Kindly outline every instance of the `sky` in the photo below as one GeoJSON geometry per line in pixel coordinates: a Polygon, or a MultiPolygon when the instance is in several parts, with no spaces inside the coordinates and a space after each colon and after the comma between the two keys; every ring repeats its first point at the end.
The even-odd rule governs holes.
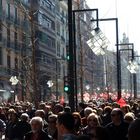
{"type": "MultiPolygon", "coordinates": [[[[99,18],[118,18],[119,28],[119,40],[122,40],[123,35],[124,31],[129,38],[129,43],[134,43],[134,47],[136,51],[140,54],[140,19],[139,12],[140,14],[139,0],[86,0],[90,7],[91,8],[98,8],[99,12],[99,18]]],[[[102,31],[103,31],[108,38],[111,43],[111,44],[115,44],[115,23],[106,21],[108,22],[104,23],[106,22],[99,23],[100,26],[102,31]]]]}

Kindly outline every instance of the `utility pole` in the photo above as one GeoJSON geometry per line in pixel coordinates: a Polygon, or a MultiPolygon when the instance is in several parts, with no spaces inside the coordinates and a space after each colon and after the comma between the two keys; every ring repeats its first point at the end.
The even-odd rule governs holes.
{"type": "Polygon", "coordinates": [[[32,5],[31,8],[30,13],[29,17],[30,15],[29,19],[31,24],[31,42],[32,46],[31,44],[32,50],[32,73],[33,87],[33,96],[34,102],[36,107],[38,107],[39,97],[37,81],[37,76],[36,63],[36,59],[35,54],[36,56],[35,40],[35,34],[34,30],[35,32],[34,25],[34,12],[32,10],[32,5]]]}
{"type": "Polygon", "coordinates": [[[70,59],[69,57],[68,68],[68,73],[69,83],[70,89],[68,95],[69,101],[69,105],[71,108],[72,112],[75,111],[75,106],[74,97],[75,93],[74,86],[75,88],[74,83],[74,59],[75,61],[74,56],[75,58],[74,54],[74,50],[73,39],[73,27],[72,22],[73,24],[72,19],[73,19],[72,14],[72,0],[68,0],[68,21],[69,37],[69,47],[68,45],[69,49],[68,48],[69,52],[69,55],[70,59]]]}

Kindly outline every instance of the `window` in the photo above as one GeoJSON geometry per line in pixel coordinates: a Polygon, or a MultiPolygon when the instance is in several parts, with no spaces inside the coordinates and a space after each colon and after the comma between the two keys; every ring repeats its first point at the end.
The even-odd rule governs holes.
{"type": "Polygon", "coordinates": [[[18,70],[18,60],[19,59],[15,58],[15,69],[18,70]]]}
{"type": "Polygon", "coordinates": [[[3,59],[2,58],[2,53],[3,55],[2,50],[2,48],[0,46],[0,65],[2,65],[2,61],[3,59]]]}
{"type": "Polygon", "coordinates": [[[17,8],[15,6],[15,21],[17,21],[17,8]]]}
{"type": "Polygon", "coordinates": [[[12,73],[11,72],[11,58],[9,54],[7,56],[7,62],[8,74],[12,73]]]}
{"type": "Polygon", "coordinates": [[[18,40],[17,36],[17,32],[15,32],[14,39],[15,45],[15,49],[17,49],[17,40],[18,40]]]}
{"type": "Polygon", "coordinates": [[[61,57],[60,56],[60,44],[61,43],[57,42],[57,56],[61,57]]]}
{"type": "Polygon", "coordinates": [[[7,46],[9,49],[10,45],[10,27],[8,25],[7,32],[7,46]]]}
{"type": "Polygon", "coordinates": [[[10,4],[7,3],[6,13],[8,18],[10,18],[10,4]]]}

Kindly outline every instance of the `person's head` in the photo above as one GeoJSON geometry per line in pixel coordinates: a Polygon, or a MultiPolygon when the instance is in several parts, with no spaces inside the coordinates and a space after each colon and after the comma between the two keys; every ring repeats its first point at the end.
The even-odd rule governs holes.
{"type": "Polygon", "coordinates": [[[81,117],[79,112],[73,112],[73,114],[72,114],[74,118],[75,122],[75,127],[80,127],[81,125],[81,117]]]}
{"type": "Polygon", "coordinates": [[[46,104],[41,102],[39,105],[39,109],[41,110],[45,110],[46,106],[46,104]]]}
{"type": "Polygon", "coordinates": [[[119,125],[123,119],[123,113],[120,108],[114,108],[111,113],[111,117],[112,121],[115,125],[119,125]]]}
{"type": "Polygon", "coordinates": [[[86,118],[87,116],[88,118],[89,114],[93,113],[93,109],[91,107],[87,107],[84,109],[84,114],[86,118]]]}
{"type": "Polygon", "coordinates": [[[42,130],[44,125],[43,121],[41,117],[33,117],[30,122],[32,131],[34,133],[36,133],[42,130]]]}
{"type": "Polygon", "coordinates": [[[131,123],[128,130],[128,140],[140,140],[140,119],[137,119],[131,123]]]}
{"type": "Polygon", "coordinates": [[[58,132],[61,136],[62,135],[66,133],[72,133],[74,129],[74,118],[72,114],[71,113],[61,112],[63,113],[59,113],[57,119],[57,126],[58,132]]]}
{"type": "Polygon", "coordinates": [[[80,111],[86,107],[86,105],[82,102],[80,102],[78,108],[79,106],[79,111],[80,111]]]}
{"type": "Polygon", "coordinates": [[[102,115],[103,113],[103,109],[101,108],[100,107],[97,111],[98,116],[99,115],[102,115]]]}
{"type": "Polygon", "coordinates": [[[56,128],[57,115],[53,114],[52,114],[48,116],[48,127],[55,128],[56,128]]]}
{"type": "Polygon", "coordinates": [[[87,123],[90,128],[94,128],[98,126],[100,126],[99,118],[98,115],[94,114],[96,113],[91,113],[87,118],[87,123]]]}
{"type": "Polygon", "coordinates": [[[121,110],[122,110],[125,115],[127,113],[130,112],[130,106],[129,105],[126,105],[122,106],[121,110]]]}
{"type": "Polygon", "coordinates": [[[125,122],[130,123],[133,121],[134,121],[135,117],[134,113],[130,112],[129,112],[125,114],[124,119],[125,122]]]}
{"type": "Polygon", "coordinates": [[[35,115],[36,116],[38,116],[42,118],[43,120],[45,118],[45,114],[44,110],[36,110],[35,115]]]}
{"type": "Polygon", "coordinates": [[[63,106],[60,104],[56,104],[54,107],[54,112],[52,113],[57,114],[58,114],[58,113],[63,111],[63,106]]]}
{"type": "Polygon", "coordinates": [[[110,106],[106,106],[104,109],[104,114],[110,114],[112,110],[112,107],[110,106]]]}
{"type": "Polygon", "coordinates": [[[64,112],[66,112],[70,113],[71,112],[71,108],[69,106],[65,106],[67,107],[64,107],[64,112]]]}
{"type": "Polygon", "coordinates": [[[20,117],[21,121],[23,121],[27,122],[29,119],[29,115],[26,113],[22,113],[20,117]]]}
{"type": "Polygon", "coordinates": [[[115,101],[112,105],[113,110],[115,108],[120,108],[120,105],[116,102],[115,101]]]}
{"type": "Polygon", "coordinates": [[[8,120],[12,121],[13,122],[17,121],[18,117],[18,116],[15,110],[13,109],[9,109],[8,112],[8,120]]]}

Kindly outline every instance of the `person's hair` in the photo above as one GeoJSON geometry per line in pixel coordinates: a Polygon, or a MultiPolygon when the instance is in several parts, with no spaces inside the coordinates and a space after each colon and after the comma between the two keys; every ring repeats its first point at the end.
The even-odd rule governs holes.
{"type": "Polygon", "coordinates": [[[93,109],[91,107],[87,107],[84,109],[84,113],[87,118],[91,112],[92,113],[93,113],[93,109]]]}
{"type": "Polygon", "coordinates": [[[54,119],[52,120],[57,121],[57,115],[53,114],[52,114],[48,116],[48,119],[54,119]]]}
{"type": "Polygon", "coordinates": [[[20,117],[22,119],[20,120],[27,121],[28,121],[29,117],[30,116],[26,113],[22,113],[20,117]]]}
{"type": "Polygon", "coordinates": [[[66,112],[70,113],[71,112],[71,108],[69,106],[65,106],[67,107],[64,107],[64,112],[66,112]]]}
{"type": "Polygon", "coordinates": [[[43,129],[44,124],[43,119],[40,117],[33,117],[30,122],[31,125],[34,121],[35,122],[39,123],[42,127],[43,129]]]}
{"type": "Polygon", "coordinates": [[[130,112],[129,112],[125,114],[124,119],[125,120],[128,122],[130,122],[134,121],[135,117],[134,113],[130,112]]]}
{"type": "Polygon", "coordinates": [[[80,127],[82,123],[82,121],[81,116],[79,112],[73,112],[72,114],[73,116],[78,118],[78,121],[76,125],[75,123],[76,126],[74,127],[80,127]]]}
{"type": "Polygon", "coordinates": [[[44,110],[46,106],[47,105],[43,102],[42,101],[39,105],[39,109],[43,109],[44,110]]]}
{"type": "Polygon", "coordinates": [[[67,130],[72,131],[74,128],[74,123],[75,121],[73,115],[70,113],[64,112],[62,112],[58,114],[58,119],[57,117],[58,124],[63,124],[63,125],[67,130]]]}
{"type": "Polygon", "coordinates": [[[128,140],[140,140],[140,119],[137,119],[131,123],[128,130],[128,140]]]}
{"type": "Polygon", "coordinates": [[[98,115],[94,113],[93,113],[89,114],[89,116],[87,118],[87,123],[91,117],[95,117],[93,118],[97,119],[98,126],[100,126],[100,123],[98,115]]]}
{"type": "Polygon", "coordinates": [[[45,113],[43,109],[42,110],[40,109],[41,110],[36,110],[35,115],[35,116],[38,115],[39,112],[40,116],[38,117],[42,117],[44,120],[45,116],[45,113]]]}
{"type": "Polygon", "coordinates": [[[119,108],[115,108],[111,111],[114,112],[115,112],[119,115],[120,115],[121,120],[123,120],[124,119],[122,110],[119,108]]]}
{"type": "Polygon", "coordinates": [[[109,113],[110,114],[112,110],[112,107],[110,106],[106,106],[104,109],[104,113],[109,113]]]}

